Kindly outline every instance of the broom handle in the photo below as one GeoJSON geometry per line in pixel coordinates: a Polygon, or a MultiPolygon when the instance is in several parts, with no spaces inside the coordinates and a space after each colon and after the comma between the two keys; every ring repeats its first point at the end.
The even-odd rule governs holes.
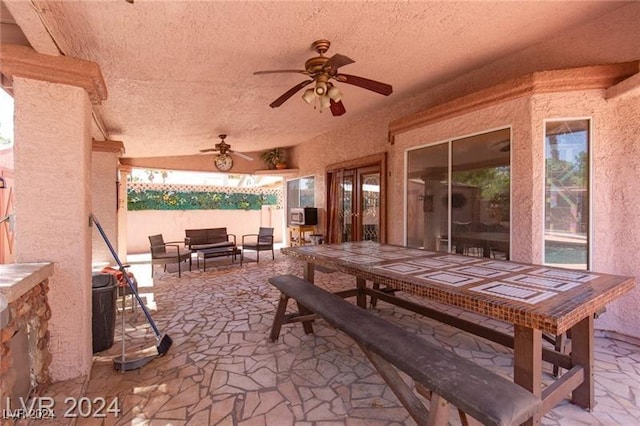
{"type": "Polygon", "coordinates": [[[125,278],[132,293],[136,298],[143,311],[157,338],[161,338],[161,334],[145,305],[137,292],[133,283],[128,275],[124,265],[122,263],[98,220],[93,214],[90,214],[90,218],[97,227],[98,230],[115,260],[118,265],[119,269],[123,274],[124,278],[125,278]]]}

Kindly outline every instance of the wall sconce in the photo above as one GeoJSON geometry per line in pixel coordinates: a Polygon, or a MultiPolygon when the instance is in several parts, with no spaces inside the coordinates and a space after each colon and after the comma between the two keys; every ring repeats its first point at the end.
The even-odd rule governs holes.
{"type": "Polygon", "coordinates": [[[6,186],[6,182],[4,178],[0,176],[0,189],[4,189],[8,186],[6,186]]]}

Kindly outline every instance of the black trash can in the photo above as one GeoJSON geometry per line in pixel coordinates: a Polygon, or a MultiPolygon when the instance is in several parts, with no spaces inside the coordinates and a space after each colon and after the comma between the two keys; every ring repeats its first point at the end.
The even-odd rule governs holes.
{"type": "Polygon", "coordinates": [[[116,316],[117,280],[113,274],[108,274],[98,273],[93,275],[92,280],[92,322],[93,354],[110,348],[114,342],[114,336],[116,316]]]}

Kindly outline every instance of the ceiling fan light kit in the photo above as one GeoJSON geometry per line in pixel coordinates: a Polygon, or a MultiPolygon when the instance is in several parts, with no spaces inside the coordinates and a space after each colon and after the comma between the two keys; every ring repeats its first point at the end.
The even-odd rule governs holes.
{"type": "Polygon", "coordinates": [[[324,55],[331,45],[328,40],[321,39],[312,43],[312,48],[320,55],[306,60],[304,70],[289,69],[258,71],[253,73],[257,75],[279,73],[300,73],[308,76],[312,79],[298,83],[270,104],[273,109],[280,106],[295,94],[309,84],[314,83],[314,87],[304,91],[302,98],[306,103],[310,104],[316,100],[316,106],[319,102],[321,112],[326,108],[330,108],[333,116],[340,116],[346,112],[342,100],[343,93],[330,82],[331,79],[363,88],[387,96],[392,93],[393,89],[391,85],[361,77],[339,73],[338,68],[355,62],[351,59],[341,54],[336,54],[329,58],[324,55]]]}
{"type": "Polygon", "coordinates": [[[303,100],[309,104],[311,104],[312,101],[315,100],[316,96],[314,89],[307,89],[303,94],[302,96],[303,100]]]}
{"type": "Polygon", "coordinates": [[[339,89],[335,86],[332,85],[329,89],[327,93],[328,97],[335,102],[339,102],[341,100],[342,94],[339,89]]]}

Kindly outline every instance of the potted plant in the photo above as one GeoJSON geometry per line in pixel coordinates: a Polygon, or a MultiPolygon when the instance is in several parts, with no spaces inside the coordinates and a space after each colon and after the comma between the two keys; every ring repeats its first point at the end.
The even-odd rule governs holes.
{"type": "Polygon", "coordinates": [[[286,164],[283,159],[284,154],[284,150],[280,148],[276,148],[265,152],[261,154],[261,158],[262,158],[270,169],[276,168],[281,169],[286,168],[286,164]]]}

